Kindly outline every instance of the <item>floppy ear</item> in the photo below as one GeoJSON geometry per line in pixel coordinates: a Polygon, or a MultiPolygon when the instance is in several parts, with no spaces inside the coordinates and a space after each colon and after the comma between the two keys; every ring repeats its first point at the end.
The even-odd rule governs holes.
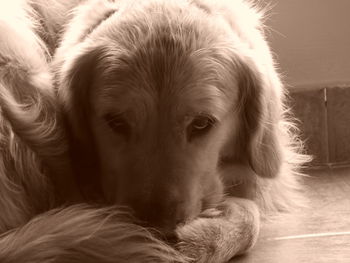
{"type": "Polygon", "coordinates": [[[230,144],[231,149],[224,149],[223,162],[234,163],[240,163],[244,165],[250,165],[253,170],[261,177],[275,177],[279,172],[282,162],[281,136],[279,133],[279,126],[283,111],[282,102],[282,87],[277,73],[274,68],[273,60],[268,46],[263,35],[263,26],[264,10],[262,10],[248,1],[241,1],[219,0],[214,2],[209,0],[193,0],[192,2],[208,13],[220,14],[228,24],[232,30],[232,37],[239,44],[233,48],[236,53],[232,61],[234,65],[235,74],[237,74],[239,87],[238,112],[240,126],[234,140],[234,153],[230,144]]]}
{"type": "Polygon", "coordinates": [[[244,154],[239,158],[244,158],[243,162],[247,161],[258,176],[265,177],[273,177],[277,176],[281,167],[283,157],[282,144],[283,139],[280,132],[280,128],[283,112],[281,88],[281,83],[276,72],[274,70],[263,71],[251,60],[249,61],[241,61],[238,70],[238,83],[239,87],[238,106],[239,125],[236,143],[236,147],[241,154],[244,154]]]}
{"type": "Polygon", "coordinates": [[[102,49],[96,48],[89,51],[85,51],[72,60],[66,68],[60,72],[59,97],[63,106],[68,129],[70,137],[70,148],[72,161],[79,184],[84,195],[89,198],[96,198],[91,195],[99,194],[101,191],[98,178],[99,165],[94,142],[90,126],[91,106],[91,90],[97,70],[96,65],[102,53],[102,49]]]}
{"type": "Polygon", "coordinates": [[[91,138],[91,132],[89,128],[89,116],[91,116],[90,111],[90,105],[91,97],[90,99],[91,88],[96,72],[96,63],[101,53],[101,49],[94,49],[90,51],[87,51],[83,54],[77,57],[72,63],[62,78],[62,83],[59,89],[60,98],[63,102],[67,118],[75,138],[87,147],[91,138]]]}

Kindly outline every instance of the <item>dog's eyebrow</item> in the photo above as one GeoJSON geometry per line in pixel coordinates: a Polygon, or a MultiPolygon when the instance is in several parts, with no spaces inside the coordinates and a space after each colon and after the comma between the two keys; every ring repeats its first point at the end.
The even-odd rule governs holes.
{"type": "Polygon", "coordinates": [[[185,118],[188,120],[190,120],[197,117],[204,117],[208,118],[214,123],[220,121],[220,116],[217,115],[206,111],[194,111],[187,114],[186,113],[185,118]]]}
{"type": "Polygon", "coordinates": [[[195,113],[201,112],[213,116],[218,119],[227,112],[230,108],[231,102],[230,104],[231,99],[219,88],[215,85],[211,85],[207,84],[208,85],[200,85],[196,87],[189,89],[183,94],[191,107],[191,111],[195,113]]]}

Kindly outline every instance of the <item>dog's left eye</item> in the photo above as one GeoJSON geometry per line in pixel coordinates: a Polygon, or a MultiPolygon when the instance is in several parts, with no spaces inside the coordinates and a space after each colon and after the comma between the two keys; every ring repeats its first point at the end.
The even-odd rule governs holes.
{"type": "Polygon", "coordinates": [[[215,120],[212,118],[205,116],[199,116],[195,118],[194,119],[191,123],[188,128],[188,133],[189,139],[194,139],[192,138],[197,137],[206,134],[212,127],[215,123],[215,120]]]}
{"type": "Polygon", "coordinates": [[[130,127],[126,120],[120,115],[110,114],[106,114],[104,117],[105,120],[108,126],[115,132],[119,134],[124,136],[128,136],[130,132],[130,127]]]}

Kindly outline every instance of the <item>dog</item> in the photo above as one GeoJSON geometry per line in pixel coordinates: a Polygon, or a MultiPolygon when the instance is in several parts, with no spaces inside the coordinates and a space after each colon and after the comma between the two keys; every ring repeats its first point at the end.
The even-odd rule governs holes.
{"type": "Polygon", "coordinates": [[[11,160],[2,160],[1,192],[7,201],[0,204],[8,212],[1,216],[1,231],[18,229],[7,233],[0,240],[2,262],[17,262],[30,257],[38,263],[50,259],[67,262],[123,262],[128,259],[137,262],[187,262],[186,254],[200,262],[223,262],[235,254],[243,252],[255,243],[258,227],[256,204],[261,213],[287,209],[299,199],[297,178],[301,167],[308,159],[302,152],[302,146],[285,104],[285,92],[264,34],[264,12],[246,1],[169,0],[67,1],[52,0],[46,7],[43,0],[17,2],[16,10],[23,12],[23,17],[17,18],[27,35],[20,35],[10,32],[13,21],[4,15],[5,26],[0,29],[14,36],[13,41],[1,46],[1,134],[6,143],[2,150],[11,160]],[[206,227],[213,229],[221,206],[227,212],[232,207],[229,217],[237,217],[233,223],[237,234],[251,223],[253,234],[242,234],[242,246],[227,255],[201,257],[195,252],[199,242],[207,237],[206,227]],[[142,227],[152,227],[167,238],[179,237],[178,248],[185,256],[152,235],[142,227]],[[90,205],[73,205],[80,202],[128,207],[137,219],[137,225],[126,213],[110,208],[96,208],[90,205]],[[214,223],[203,223],[199,232],[197,218],[205,215],[207,210],[214,223]],[[34,53],[24,52],[19,40],[31,40],[34,53]],[[31,246],[24,246],[28,241],[43,240],[47,243],[45,253],[33,253],[29,251],[42,251],[41,242],[36,242],[31,246]],[[14,162],[18,162],[23,169],[13,174],[14,162]],[[20,188],[20,199],[10,187],[13,185],[20,188]],[[73,204],[63,209],[56,208],[64,204],[73,204]],[[188,226],[196,228],[194,235],[188,226]],[[113,252],[106,244],[112,244],[113,252]],[[33,174],[24,170],[33,169],[33,174]],[[20,179],[28,173],[28,178],[20,179]]]}
{"type": "Polygon", "coordinates": [[[63,106],[70,128],[74,163],[88,165],[92,177],[84,169],[80,185],[89,184],[99,189],[107,202],[126,205],[134,209],[138,217],[166,232],[172,232],[177,225],[193,218],[205,209],[215,207],[226,194],[255,200],[262,208],[281,209],[297,198],[293,196],[296,169],[303,160],[291,145],[296,141],[291,136],[286,110],[283,105],[284,93],[270,50],[264,37],[260,13],[243,1],[156,1],[134,1],[98,2],[82,7],[69,25],[54,59],[59,99],[63,106]],[[91,9],[95,10],[96,16],[90,17],[91,9]]]}

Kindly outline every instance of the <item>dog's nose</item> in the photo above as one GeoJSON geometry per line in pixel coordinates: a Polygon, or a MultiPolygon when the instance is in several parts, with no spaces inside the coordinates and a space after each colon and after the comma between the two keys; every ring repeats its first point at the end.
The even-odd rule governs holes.
{"type": "Polygon", "coordinates": [[[168,214],[169,213],[161,212],[155,208],[151,210],[140,215],[139,218],[144,221],[151,227],[153,227],[159,230],[165,234],[169,234],[169,235],[174,232],[177,226],[178,225],[183,223],[184,221],[184,217],[182,216],[178,216],[177,217],[176,212],[168,214]]]}
{"type": "Polygon", "coordinates": [[[142,221],[145,226],[152,228],[159,232],[167,239],[175,239],[175,231],[177,226],[185,222],[186,216],[183,209],[181,205],[177,204],[172,205],[168,204],[152,203],[154,204],[143,205],[141,209],[135,209],[137,218],[142,221]]]}
{"type": "Polygon", "coordinates": [[[162,239],[166,242],[170,244],[176,244],[178,241],[178,237],[175,231],[175,229],[174,229],[169,232],[165,232],[161,230],[161,239],[162,239]]]}

